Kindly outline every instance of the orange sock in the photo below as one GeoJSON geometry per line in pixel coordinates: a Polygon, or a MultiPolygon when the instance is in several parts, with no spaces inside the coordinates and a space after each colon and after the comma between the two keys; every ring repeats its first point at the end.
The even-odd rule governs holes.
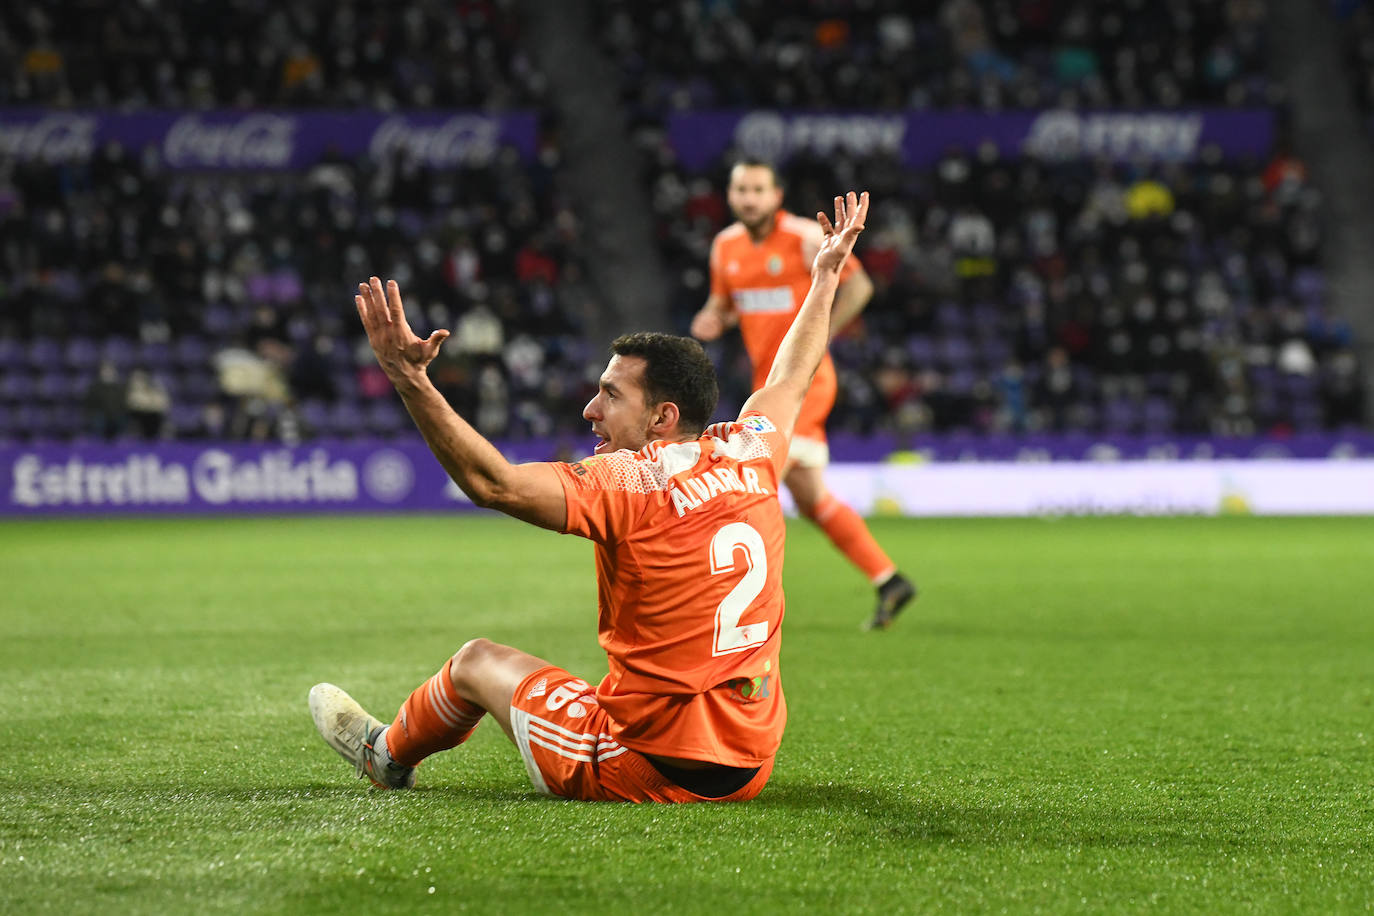
{"type": "Polygon", "coordinates": [[[485,713],[484,709],[462,698],[453,686],[450,674],[451,658],[441,670],[413,692],[400,709],[392,725],[385,733],[387,749],[394,761],[406,766],[416,766],[423,759],[437,752],[455,747],[467,740],[485,713]]]}
{"type": "Polygon", "coordinates": [[[824,532],[838,549],[876,585],[880,585],[895,572],[895,565],[874,539],[862,517],[850,507],[838,500],[833,494],[827,493],[817,505],[812,519],[824,532]]]}

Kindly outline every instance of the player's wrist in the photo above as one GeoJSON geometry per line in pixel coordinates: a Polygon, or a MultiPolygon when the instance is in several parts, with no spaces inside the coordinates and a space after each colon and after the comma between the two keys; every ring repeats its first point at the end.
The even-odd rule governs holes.
{"type": "Polygon", "coordinates": [[[418,367],[410,366],[402,368],[394,368],[386,373],[393,386],[402,396],[418,393],[432,386],[425,367],[418,367]]]}

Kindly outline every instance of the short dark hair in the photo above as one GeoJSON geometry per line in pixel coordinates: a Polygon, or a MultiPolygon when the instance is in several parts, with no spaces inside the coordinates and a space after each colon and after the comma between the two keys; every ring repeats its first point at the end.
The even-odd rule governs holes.
{"type": "Polygon", "coordinates": [[[643,383],[648,403],[654,405],[670,401],[678,406],[682,431],[698,436],[712,417],[718,398],[718,387],[714,367],[700,343],[692,338],[654,332],[639,332],[620,336],[610,344],[611,353],[622,357],[636,356],[645,360],[643,383]]]}
{"type": "Polygon", "coordinates": [[[731,167],[731,171],[738,167],[767,169],[771,173],[775,186],[780,188],[784,186],[781,174],[774,162],[758,157],[746,156],[735,159],[731,167]]]}

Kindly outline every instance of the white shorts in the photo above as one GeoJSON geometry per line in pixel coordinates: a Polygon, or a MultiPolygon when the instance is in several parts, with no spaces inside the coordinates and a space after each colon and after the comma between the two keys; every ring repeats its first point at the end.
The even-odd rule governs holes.
{"type": "Polygon", "coordinates": [[[830,458],[828,443],[824,440],[820,440],[802,436],[794,436],[791,441],[788,457],[789,463],[808,468],[823,468],[828,466],[830,458]]]}

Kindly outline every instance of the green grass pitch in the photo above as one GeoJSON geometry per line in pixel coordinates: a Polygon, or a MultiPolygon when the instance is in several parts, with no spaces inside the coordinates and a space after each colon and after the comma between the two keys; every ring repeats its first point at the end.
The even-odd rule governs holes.
{"type": "Polygon", "coordinates": [[[465,747],[427,762],[415,793],[371,792],[316,736],[304,701],[313,682],[334,680],[384,718],[465,639],[481,635],[539,654],[593,680],[601,676],[590,545],[495,517],[15,522],[0,524],[0,621],[4,650],[0,695],[0,912],[698,913],[829,912],[1327,912],[1368,910],[1374,898],[1374,519],[1121,519],[874,522],[875,533],[921,582],[923,597],[888,633],[860,632],[871,610],[869,587],[804,523],[790,528],[783,672],[792,715],[772,783],[757,801],[741,806],[619,806],[550,801],[533,794],[515,751],[488,722],[465,747]]]}

